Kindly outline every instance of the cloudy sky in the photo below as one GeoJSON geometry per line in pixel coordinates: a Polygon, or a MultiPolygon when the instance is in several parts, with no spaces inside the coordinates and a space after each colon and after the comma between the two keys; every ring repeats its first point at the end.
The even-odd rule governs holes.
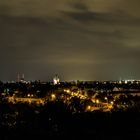
{"type": "Polygon", "coordinates": [[[27,80],[35,79],[46,80],[52,80],[52,77],[56,74],[60,75],[61,80],[111,80],[126,79],[140,79],[140,7],[139,9],[140,1],[138,0],[64,0],[1,0],[0,3],[0,80],[15,80],[17,73],[24,73],[27,80]]]}

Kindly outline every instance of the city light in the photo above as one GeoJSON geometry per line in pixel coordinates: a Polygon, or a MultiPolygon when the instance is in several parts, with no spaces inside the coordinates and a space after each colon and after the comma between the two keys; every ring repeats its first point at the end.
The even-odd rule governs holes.
{"type": "Polygon", "coordinates": [[[81,139],[106,140],[120,140],[124,139],[140,140],[140,0],[0,0],[0,140],[21,140],[34,139],[41,140],[66,139],[76,140],[81,139]]]}
{"type": "Polygon", "coordinates": [[[56,99],[56,95],[55,94],[51,94],[51,99],[54,100],[56,99]]]}
{"type": "Polygon", "coordinates": [[[88,112],[89,111],[91,110],[91,106],[89,104],[87,107],[88,112]]]}
{"type": "Polygon", "coordinates": [[[64,89],[64,92],[69,93],[70,93],[70,90],[68,89],[64,89]]]}
{"type": "Polygon", "coordinates": [[[97,105],[99,102],[98,98],[96,101],[97,105]]]}
{"type": "MultiPolygon", "coordinates": [[[[34,103],[38,105],[43,105],[46,103],[53,101],[57,101],[62,100],[63,102],[64,103],[68,105],[68,106],[73,104],[72,101],[75,100],[79,100],[80,106],[82,106],[84,102],[86,102],[91,105],[87,105],[85,108],[85,112],[87,110],[92,112],[92,111],[96,110],[103,109],[104,113],[106,111],[111,111],[112,107],[115,105],[120,108],[123,107],[128,108],[129,106],[126,101],[122,103],[117,101],[121,98],[118,98],[123,94],[119,92],[121,91],[119,90],[114,90],[114,88],[121,88],[116,84],[119,84],[117,82],[113,82],[113,90],[114,91],[106,92],[107,93],[106,96],[102,95],[103,94],[102,91],[103,89],[96,90],[96,93],[92,87],[89,94],[87,91],[86,87],[85,87],[82,89],[77,86],[77,85],[71,86],[65,87],[65,88],[60,84],[58,89],[54,86],[55,88],[52,87],[52,90],[50,87],[50,92],[49,90],[43,98],[41,88],[40,89],[35,87],[39,85],[33,83],[32,85],[31,82],[29,86],[28,84],[25,86],[34,88],[33,89],[33,91],[32,91],[26,95],[28,97],[25,97],[25,94],[18,94],[18,93],[22,93],[20,88],[13,90],[12,96],[6,93],[5,89],[8,89],[10,93],[11,91],[11,89],[5,86],[3,91],[5,91],[4,93],[1,93],[1,96],[5,97],[8,101],[14,103],[14,104],[19,102],[28,103],[34,103]],[[111,97],[112,101],[110,101],[109,97],[111,97]],[[41,98],[38,97],[38,95],[41,95],[41,98]],[[34,89],[37,89],[35,93],[34,91],[35,91],[34,89]],[[116,93],[114,94],[112,94],[112,92],[116,93]],[[16,91],[20,91],[17,93],[16,91]],[[117,86],[115,86],[115,84],[117,85],[117,86]],[[100,95],[99,97],[97,96],[100,95]],[[56,96],[57,94],[57,98],[56,96]]],[[[100,86],[102,83],[103,87],[105,85],[104,83],[106,82],[100,82],[100,86]]],[[[140,95],[136,93],[133,95],[138,95],[138,96],[140,95]]],[[[123,97],[127,98],[127,94],[123,97]]],[[[43,84],[41,85],[47,84],[43,82],[43,84]]],[[[81,86],[85,86],[84,84],[81,86]]],[[[120,84],[118,85],[120,86],[122,85],[120,84]]],[[[136,81],[139,82],[140,84],[140,81],[136,81]]],[[[14,83],[15,85],[17,84],[15,83],[14,83]]],[[[97,86],[98,88],[98,85],[96,85],[97,86]]]]}
{"type": "Polygon", "coordinates": [[[114,102],[113,101],[110,102],[113,106],[114,102]]]}
{"type": "Polygon", "coordinates": [[[28,97],[30,97],[30,94],[27,94],[28,97]]]}

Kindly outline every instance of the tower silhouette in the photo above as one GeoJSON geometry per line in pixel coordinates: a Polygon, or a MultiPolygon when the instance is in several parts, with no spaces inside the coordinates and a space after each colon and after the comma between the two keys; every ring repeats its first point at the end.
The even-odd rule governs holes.
{"type": "Polygon", "coordinates": [[[24,77],[24,72],[21,76],[20,73],[17,73],[17,82],[18,82],[24,81],[25,75],[24,77]]]}

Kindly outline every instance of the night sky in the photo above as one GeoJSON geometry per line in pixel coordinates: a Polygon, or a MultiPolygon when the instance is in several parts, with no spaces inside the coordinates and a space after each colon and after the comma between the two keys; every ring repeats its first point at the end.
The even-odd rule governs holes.
{"type": "Polygon", "coordinates": [[[59,74],[60,80],[119,80],[120,78],[125,79],[140,79],[140,4],[140,0],[0,0],[0,80],[16,80],[17,73],[24,73],[27,80],[52,80],[55,74],[59,74]]]}

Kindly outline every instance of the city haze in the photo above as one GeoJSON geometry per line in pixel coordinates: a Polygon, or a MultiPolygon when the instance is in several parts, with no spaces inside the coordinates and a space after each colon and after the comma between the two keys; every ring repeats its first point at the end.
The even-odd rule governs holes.
{"type": "Polygon", "coordinates": [[[140,79],[140,67],[139,63],[140,57],[140,17],[139,0],[97,0],[52,0],[54,1],[49,0],[45,1],[33,0],[2,0],[0,3],[0,67],[1,65],[0,74],[0,80],[15,80],[18,73],[24,73],[27,80],[33,80],[37,79],[44,80],[52,80],[55,74],[59,75],[61,80],[119,80],[120,78],[125,79],[140,79]]]}

